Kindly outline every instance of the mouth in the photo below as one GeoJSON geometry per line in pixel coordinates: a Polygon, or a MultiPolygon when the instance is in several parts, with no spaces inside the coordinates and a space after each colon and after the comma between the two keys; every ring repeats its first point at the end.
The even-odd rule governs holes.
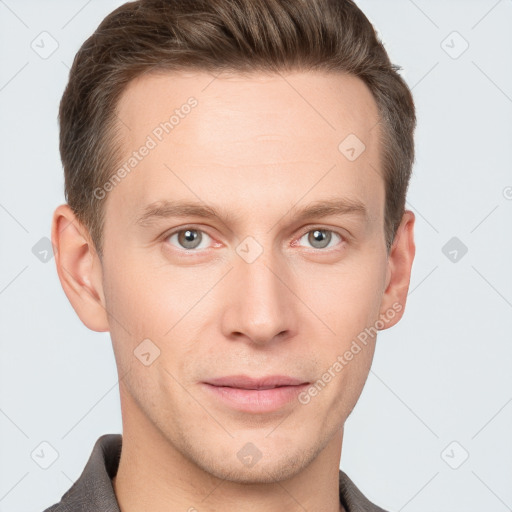
{"type": "Polygon", "coordinates": [[[205,390],[212,395],[224,405],[242,412],[251,413],[269,413],[280,409],[297,397],[300,392],[308,386],[309,382],[289,376],[276,375],[256,378],[243,375],[237,375],[212,379],[202,383],[205,390]]]}
{"type": "Polygon", "coordinates": [[[309,384],[304,380],[288,376],[278,375],[273,375],[256,378],[243,375],[235,375],[233,376],[229,376],[211,379],[205,382],[208,384],[220,387],[228,387],[232,388],[257,390],[262,389],[272,389],[277,387],[303,385],[301,384],[309,384]]]}

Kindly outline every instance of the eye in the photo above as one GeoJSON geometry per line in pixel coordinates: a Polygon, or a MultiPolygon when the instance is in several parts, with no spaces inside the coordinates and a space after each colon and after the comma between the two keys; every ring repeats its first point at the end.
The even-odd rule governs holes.
{"type": "Polygon", "coordinates": [[[167,236],[166,240],[172,241],[173,239],[177,240],[178,247],[181,249],[191,250],[196,249],[204,249],[208,247],[208,245],[201,247],[202,242],[206,241],[210,238],[208,234],[200,230],[191,228],[186,228],[174,232],[167,236]]]}
{"type": "Polygon", "coordinates": [[[338,238],[342,243],[343,237],[337,233],[328,229],[316,228],[305,233],[299,240],[301,240],[305,237],[307,237],[307,242],[310,243],[313,248],[318,249],[323,249],[335,246],[336,244],[329,246],[330,242],[336,239],[333,236],[338,238]]]}

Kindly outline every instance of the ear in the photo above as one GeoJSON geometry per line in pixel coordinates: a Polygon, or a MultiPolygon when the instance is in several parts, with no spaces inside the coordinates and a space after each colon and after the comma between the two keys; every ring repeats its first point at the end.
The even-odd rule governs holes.
{"type": "Polygon", "coordinates": [[[415,216],[412,211],[406,210],[396,233],[388,258],[386,283],[380,310],[380,317],[383,321],[384,326],[381,330],[386,329],[396,324],[401,318],[404,312],[409,288],[412,265],[415,254],[414,231],[415,216]],[[393,316],[390,314],[393,310],[393,316]]]}
{"type": "Polygon", "coordinates": [[[108,316],[105,307],[102,280],[102,264],[93,244],[88,231],[78,220],[68,204],[59,205],[53,214],[51,235],[58,275],[64,291],[74,310],[85,325],[91,330],[100,332],[109,331],[108,316]]]}

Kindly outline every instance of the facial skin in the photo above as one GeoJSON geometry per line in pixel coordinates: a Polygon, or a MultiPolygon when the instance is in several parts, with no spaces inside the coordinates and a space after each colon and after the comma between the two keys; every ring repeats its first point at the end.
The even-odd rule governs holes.
{"type": "Polygon", "coordinates": [[[198,71],[147,75],[130,83],[117,106],[126,159],[143,145],[154,129],[192,96],[198,103],[105,197],[104,256],[100,262],[88,233],[65,204],[56,208],[52,231],[59,277],[68,298],[85,325],[94,331],[110,331],[118,370],[123,424],[123,449],[114,488],[123,512],[182,510],[212,511],[339,510],[338,472],[345,422],[361,394],[374,355],[375,337],[371,339],[306,405],[295,399],[272,413],[239,412],[207,393],[202,382],[211,378],[242,374],[257,377],[280,374],[314,383],[344,354],[362,331],[396,310],[383,328],[392,327],[403,315],[415,249],[413,238],[414,214],[406,211],[389,256],[386,250],[384,232],[385,194],[381,168],[377,106],[368,88],[358,79],[348,75],[306,72],[288,74],[212,75],[198,71]],[[183,200],[209,205],[230,216],[222,220],[191,215],[156,219],[144,226],[136,223],[148,204],[161,200],[183,200]],[[367,215],[356,212],[300,220],[296,212],[313,203],[340,198],[365,205],[367,215]],[[337,147],[352,132],[367,146],[358,158],[351,162],[337,147]],[[161,354],[147,367],[133,353],[145,338],[157,347],[161,354]],[[262,456],[252,468],[243,464],[236,454],[250,442],[262,456]],[[252,237],[246,247],[252,256],[260,245],[263,253],[249,263],[236,250],[246,237],[252,237]],[[196,249],[186,248],[185,230],[199,230],[202,240],[196,249]],[[312,236],[317,229],[330,230],[331,241],[312,236]],[[170,233],[181,229],[182,238],[170,233]]]}

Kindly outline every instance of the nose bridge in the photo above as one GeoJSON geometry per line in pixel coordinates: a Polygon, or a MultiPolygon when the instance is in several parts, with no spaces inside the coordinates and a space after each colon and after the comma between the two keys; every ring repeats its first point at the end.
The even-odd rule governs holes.
{"type": "Polygon", "coordinates": [[[274,253],[270,243],[265,246],[251,237],[246,237],[236,249],[232,279],[234,284],[231,290],[230,311],[225,312],[226,316],[225,334],[232,337],[235,332],[239,335],[244,335],[252,341],[259,344],[270,343],[278,335],[289,335],[295,331],[295,306],[293,302],[293,295],[285,284],[290,273],[286,271],[286,263],[280,253],[274,253]]]}

